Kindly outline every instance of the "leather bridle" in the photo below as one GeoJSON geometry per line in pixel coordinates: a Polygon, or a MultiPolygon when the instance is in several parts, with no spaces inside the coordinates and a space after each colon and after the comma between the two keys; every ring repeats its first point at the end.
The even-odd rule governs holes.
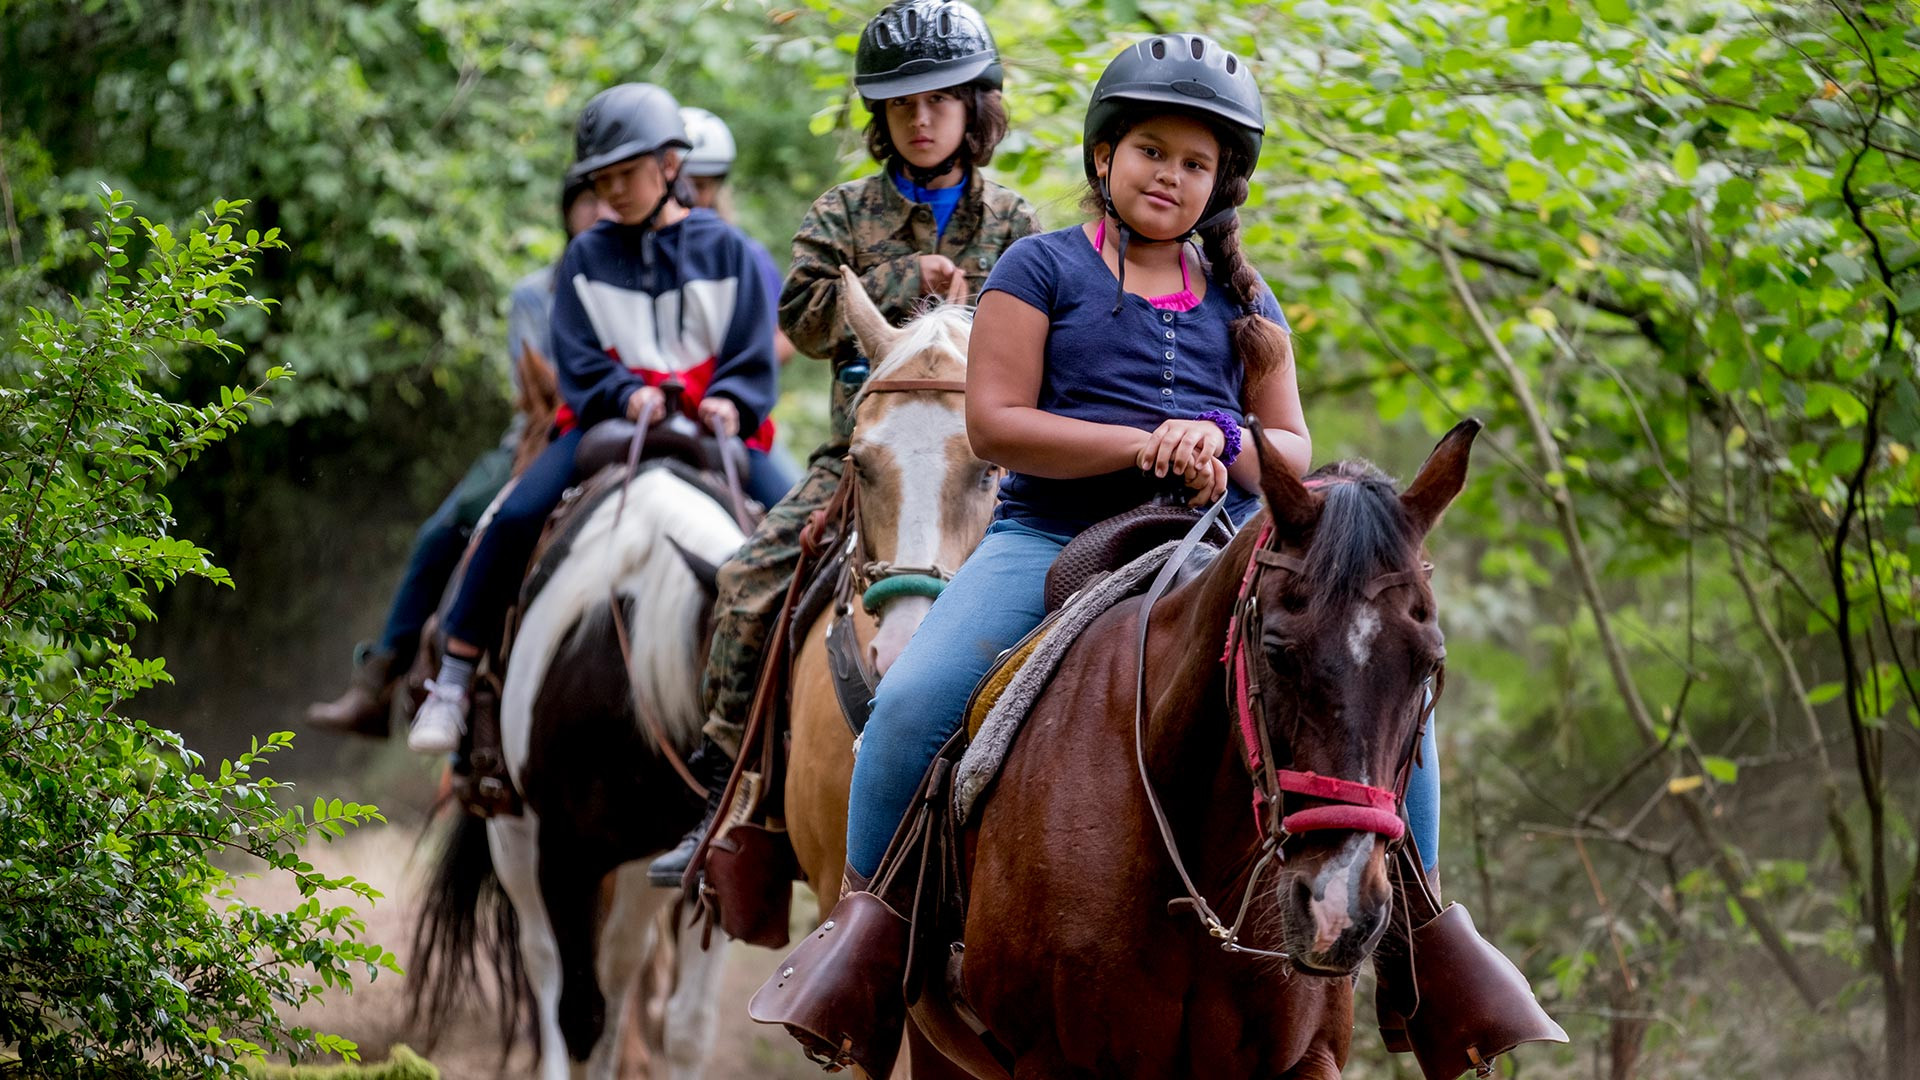
{"type": "MultiPolygon", "coordinates": [[[[1436,671],[1432,690],[1421,710],[1391,789],[1279,767],[1259,705],[1262,691],[1247,659],[1247,640],[1259,638],[1258,581],[1266,570],[1304,574],[1303,561],[1268,547],[1274,531],[1270,519],[1262,529],[1241,580],[1226,639],[1227,690],[1253,786],[1253,807],[1261,844],[1231,925],[1214,912],[1192,880],[1148,772],[1145,755],[1146,641],[1153,606],[1224,506],[1218,503],[1192,527],[1162,567],[1145,596],[1137,635],[1135,723],[1136,758],[1140,781],[1166,850],[1188,895],[1170,901],[1169,910],[1189,906],[1206,930],[1230,953],[1286,959],[1287,953],[1241,945],[1238,938],[1266,869],[1285,861],[1284,843],[1295,834],[1331,830],[1373,832],[1397,847],[1406,837],[1404,798],[1422,736],[1444,687],[1444,670],[1436,671]],[[1285,794],[1292,793],[1333,804],[1284,813],[1285,794]]],[[[1364,586],[1361,594],[1370,601],[1386,589],[1417,583],[1431,574],[1430,563],[1416,569],[1379,574],[1364,586]]]]}
{"type": "MultiPolygon", "coordinates": [[[[827,630],[826,643],[843,712],[857,735],[863,728],[879,678],[854,640],[851,619],[853,597],[857,591],[862,608],[871,616],[877,616],[890,601],[907,596],[939,597],[956,571],[939,565],[914,566],[861,558],[865,553],[857,476],[844,476],[837,494],[848,566],[838,590],[835,616],[827,630]],[[865,689],[864,697],[846,685],[856,679],[865,689]]],[[[867,395],[894,393],[966,393],[966,381],[919,378],[872,379],[861,387],[850,409],[856,410],[867,395]]]]}
{"type": "MultiPolygon", "coordinates": [[[[869,615],[875,615],[891,600],[904,596],[938,597],[956,571],[934,564],[923,566],[899,565],[883,561],[869,560],[852,565],[853,580],[861,590],[861,604],[869,615]]],[[[909,378],[874,379],[864,385],[850,408],[857,409],[860,401],[873,394],[934,392],[939,393],[966,393],[965,380],[909,378]]],[[[849,512],[853,535],[858,535],[861,527],[857,498],[851,501],[849,512]]]]}

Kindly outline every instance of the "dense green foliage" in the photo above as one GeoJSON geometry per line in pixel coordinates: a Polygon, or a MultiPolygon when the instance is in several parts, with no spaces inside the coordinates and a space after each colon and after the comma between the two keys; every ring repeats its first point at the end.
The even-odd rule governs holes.
{"type": "Polygon", "coordinates": [[[173,536],[169,503],[157,491],[174,471],[240,427],[285,369],[269,367],[258,386],[223,388],[216,403],[184,406],[163,393],[172,368],[203,352],[218,358],[239,352],[212,327],[234,311],[267,309],[242,283],[257,258],[280,243],[273,232],[235,231],[241,204],[220,204],[184,234],[140,217],[114,192],[85,244],[100,270],[87,296],[68,310],[27,308],[0,374],[0,829],[0,1037],[13,1051],[0,1076],[221,1075],[263,1052],[353,1054],[352,1042],[284,1024],[275,1011],[394,962],[381,946],[356,940],[364,926],[352,908],[325,902],[338,890],[369,901],[378,894],[361,882],[317,874],[298,852],[305,841],[380,816],[373,807],[316,799],[311,814],[277,804],[282,787],[255,770],[292,742],[289,732],[271,734],[240,756],[211,768],[176,735],[124,714],[129,697],[169,678],[162,660],[135,658],[127,640],[158,589],[189,575],[227,583],[206,550],[173,536]],[[236,898],[228,868],[238,860],[292,876],[303,899],[291,912],[267,911],[236,898]]]}
{"type": "MultiPolygon", "coordinates": [[[[1456,415],[1489,420],[1474,483],[1436,537],[1453,670],[1444,712],[1447,884],[1522,962],[1577,1044],[1527,1061],[1614,1076],[1890,1075],[1920,1056],[1920,791],[1920,674],[1916,331],[1920,331],[1920,42],[1914,3],[1843,0],[1355,0],[1005,0],[986,7],[1006,55],[1012,132],[994,166],[1058,227],[1077,213],[1079,127],[1088,88],[1122,41],[1157,28],[1204,28],[1254,60],[1268,92],[1269,136],[1246,220],[1248,245],[1292,319],[1320,459],[1363,453],[1403,472],[1456,415]]],[[[777,254],[809,197],[861,162],[846,75],[865,4],[645,3],[618,17],[554,0],[370,0],[339,4],[0,2],[0,164],[11,181],[0,307],[88,290],[71,198],[101,176],[173,217],[226,192],[250,195],[292,246],[263,256],[258,276],[284,308],[235,312],[224,333],[248,347],[253,375],[290,363],[304,375],[218,462],[226,489],[348,526],[359,492],[286,479],[287,469],[357,456],[383,477],[421,460],[424,496],[496,429],[499,302],[509,281],[557,251],[552,202],[573,109],[611,80],[650,77],[731,120],[744,148],[736,186],[743,222],[777,254]]],[[[172,491],[179,514],[271,570],[299,559],[305,536],[257,533],[189,473],[172,491]]],[[[237,629],[318,621],[292,591],[221,612],[237,629]]],[[[177,389],[197,401],[228,380],[226,366],[183,359],[177,389]]],[[[800,394],[782,405],[791,428],[818,432],[819,398],[800,394]]]]}

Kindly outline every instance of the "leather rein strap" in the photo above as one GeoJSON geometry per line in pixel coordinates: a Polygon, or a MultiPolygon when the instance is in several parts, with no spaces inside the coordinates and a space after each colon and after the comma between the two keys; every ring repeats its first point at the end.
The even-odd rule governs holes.
{"type": "MultiPolygon", "coordinates": [[[[636,692],[629,695],[636,711],[658,749],[678,775],[698,797],[704,800],[709,794],[708,790],[693,774],[668,737],[664,725],[644,696],[636,692]]],[[[641,451],[650,425],[648,417],[642,416],[636,423],[629,445],[614,518],[608,534],[610,544],[617,535],[617,528],[625,507],[629,488],[636,474],[641,451]]],[[[631,679],[633,670],[631,642],[622,605],[613,584],[609,583],[608,602],[625,671],[631,679]]],[[[730,482],[737,493],[737,486],[730,476],[730,482]]]]}
{"type": "MultiPolygon", "coordinates": [[[[1165,849],[1188,895],[1169,902],[1169,909],[1189,908],[1226,952],[1287,960],[1287,953],[1241,945],[1238,938],[1266,870],[1285,861],[1283,846],[1289,835],[1318,830],[1353,830],[1378,833],[1397,845],[1407,832],[1400,810],[1421,737],[1439,697],[1439,685],[1424,706],[1392,790],[1318,774],[1276,768],[1267,727],[1249,699],[1259,697],[1258,681],[1249,678],[1245,639],[1258,632],[1257,578],[1266,565],[1300,574],[1305,566],[1295,557],[1266,549],[1273,529],[1270,519],[1264,526],[1243,576],[1228,630],[1226,653],[1228,692],[1254,781],[1253,806],[1262,839],[1232,924],[1225,923],[1208,904],[1186,869],[1170,824],[1151,781],[1145,758],[1146,648],[1152,610],[1198,542],[1222,511],[1223,500],[1196,522],[1159,571],[1144,597],[1136,638],[1135,749],[1140,781],[1165,849]],[[1316,807],[1281,816],[1285,791],[1336,804],[1316,807]]],[[[1425,563],[1420,569],[1376,576],[1362,591],[1369,601],[1387,588],[1421,581],[1432,569],[1425,563]]]]}

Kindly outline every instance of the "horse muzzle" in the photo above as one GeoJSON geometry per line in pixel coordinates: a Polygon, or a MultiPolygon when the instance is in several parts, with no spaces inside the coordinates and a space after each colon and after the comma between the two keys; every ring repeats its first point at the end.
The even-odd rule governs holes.
{"type": "Polygon", "coordinates": [[[1282,886],[1291,959],[1297,968],[1308,974],[1332,976],[1351,974],[1368,956],[1384,932],[1391,909],[1392,895],[1381,838],[1370,832],[1352,832],[1314,869],[1302,869],[1282,886]]]}

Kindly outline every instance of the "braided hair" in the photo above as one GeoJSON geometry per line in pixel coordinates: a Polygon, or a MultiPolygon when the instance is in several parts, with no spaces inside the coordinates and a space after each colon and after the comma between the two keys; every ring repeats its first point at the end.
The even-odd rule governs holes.
{"type": "MultiPolygon", "coordinates": [[[[1238,214],[1234,214],[1200,232],[1202,248],[1215,280],[1225,283],[1240,309],[1229,325],[1229,341],[1246,374],[1243,396],[1249,403],[1267,379],[1288,369],[1294,360],[1288,331],[1259,312],[1259,300],[1265,285],[1262,276],[1246,257],[1242,249],[1238,214]]],[[[1232,174],[1221,185],[1228,205],[1243,206],[1248,194],[1248,183],[1243,175],[1232,174]]]]}

